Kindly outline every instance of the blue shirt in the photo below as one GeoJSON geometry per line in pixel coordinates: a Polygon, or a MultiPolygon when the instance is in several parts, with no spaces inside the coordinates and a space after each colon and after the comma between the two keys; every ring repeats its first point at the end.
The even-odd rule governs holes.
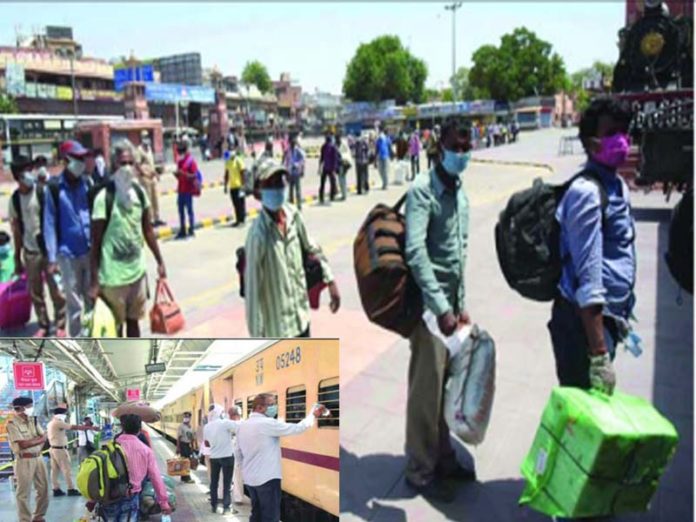
{"type": "Polygon", "coordinates": [[[464,275],[468,244],[468,220],[469,210],[468,199],[459,179],[457,179],[455,190],[447,189],[433,169],[416,177],[408,192],[405,215],[406,219],[406,238],[405,253],[407,263],[412,272],[415,281],[421,290],[425,306],[438,316],[450,311],[456,314],[465,310],[464,275]]]}
{"type": "Polygon", "coordinates": [[[377,156],[381,159],[388,159],[391,154],[391,146],[392,144],[390,139],[386,134],[379,136],[376,142],[376,150],[377,156]]]}
{"type": "Polygon", "coordinates": [[[47,186],[45,197],[44,224],[44,234],[49,263],[55,263],[58,255],[70,258],[76,258],[87,254],[90,249],[90,231],[89,188],[88,182],[83,176],[75,186],[69,184],[66,180],[67,172],[64,171],[59,180],[59,216],[60,242],[56,236],[56,211],[50,190],[47,186]]]}
{"type": "Polygon", "coordinates": [[[615,171],[589,160],[587,166],[599,172],[608,200],[603,225],[600,193],[596,184],[583,178],[574,181],[562,199],[555,214],[561,228],[561,255],[564,260],[559,289],[564,297],[582,308],[594,305],[603,305],[606,314],[626,319],[630,316],[634,302],[633,290],[636,272],[636,264],[634,244],[635,234],[634,221],[631,213],[628,188],[623,179],[616,175],[615,171]]]}

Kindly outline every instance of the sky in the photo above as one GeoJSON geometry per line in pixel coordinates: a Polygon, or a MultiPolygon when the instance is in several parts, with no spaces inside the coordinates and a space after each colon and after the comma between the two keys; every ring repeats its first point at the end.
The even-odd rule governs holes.
{"type": "MultiPolygon", "coordinates": [[[[396,34],[413,54],[426,62],[429,72],[425,85],[436,88],[446,86],[452,70],[452,14],[439,2],[332,2],[183,3],[98,2],[90,3],[3,3],[0,21],[0,45],[13,45],[16,28],[26,35],[47,25],[71,25],[75,39],[82,44],[85,55],[108,59],[132,53],[139,58],[151,58],[186,52],[201,52],[203,67],[217,66],[224,74],[240,75],[246,62],[257,59],[266,65],[272,78],[277,80],[281,72],[289,72],[306,91],[320,90],[340,94],[346,67],[359,45],[383,34],[396,34]]],[[[618,59],[617,33],[625,21],[625,2],[616,0],[590,2],[521,2],[465,2],[456,14],[456,66],[471,66],[471,54],[482,45],[499,43],[501,36],[517,27],[525,26],[550,43],[563,59],[569,72],[590,66],[595,60],[614,62],[618,59]]]]}

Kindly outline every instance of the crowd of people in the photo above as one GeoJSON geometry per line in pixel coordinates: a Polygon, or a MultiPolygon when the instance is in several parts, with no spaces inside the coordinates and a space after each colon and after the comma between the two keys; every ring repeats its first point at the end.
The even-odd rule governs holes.
{"type": "MultiPolygon", "coordinates": [[[[182,423],[177,430],[176,453],[185,459],[200,455],[202,464],[206,467],[210,489],[208,494],[212,513],[218,513],[218,501],[222,499],[222,514],[234,514],[232,488],[245,493],[251,500],[251,522],[279,522],[281,503],[281,461],[280,438],[302,433],[314,426],[316,419],[327,413],[326,406],[318,405],[299,423],[288,423],[277,419],[277,407],[273,394],[260,394],[255,397],[248,419],[242,421],[240,408],[234,406],[226,411],[219,404],[212,404],[197,434],[191,428],[191,412],[184,412],[182,423]]],[[[14,472],[17,483],[15,494],[19,522],[45,522],[49,504],[47,468],[42,457],[43,450],[48,448],[53,496],[58,498],[67,494],[60,488],[60,475],[65,479],[68,496],[82,496],[74,484],[68,432],[77,430],[80,464],[100,447],[93,434],[100,431],[87,416],[82,425],[74,425],[67,421],[69,414],[67,405],[61,404],[53,410],[53,416],[45,429],[34,415],[32,397],[20,396],[12,401],[14,414],[7,423],[8,438],[15,458],[14,472]],[[32,513],[30,499],[32,485],[36,494],[35,508],[32,513]]],[[[122,522],[139,519],[142,508],[140,497],[147,481],[151,483],[162,514],[170,514],[173,510],[148,432],[143,429],[142,418],[133,412],[119,416],[121,431],[112,438],[124,453],[129,483],[128,494],[111,502],[103,504],[88,498],[84,506],[107,522],[122,522]]],[[[184,483],[193,482],[189,473],[181,477],[184,483]]],[[[244,494],[235,495],[235,502],[240,503],[244,494]]]]}
{"type": "Polygon", "coordinates": [[[148,291],[144,245],[148,246],[158,264],[158,277],[165,278],[166,272],[153,227],[162,224],[159,213],[155,168],[149,141],[146,137],[138,149],[126,140],[116,145],[111,163],[111,173],[106,173],[101,150],[89,151],[77,141],[69,140],[59,146],[63,172],[49,179],[43,158],[34,161],[24,156],[16,156],[10,167],[17,186],[9,201],[9,215],[14,242],[13,275],[26,275],[33,305],[40,326],[35,336],[77,337],[81,334],[85,315],[98,297],[104,300],[112,310],[119,330],[129,336],[140,336],[139,321],[144,317],[148,291]],[[51,322],[44,292],[44,283],[48,286],[54,313],[51,322]],[[93,158],[94,172],[88,172],[86,166],[88,157],[93,158]]]}

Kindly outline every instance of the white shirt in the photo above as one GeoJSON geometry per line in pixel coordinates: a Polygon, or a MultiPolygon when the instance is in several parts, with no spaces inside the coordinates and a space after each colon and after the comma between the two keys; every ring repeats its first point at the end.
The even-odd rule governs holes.
{"type": "Polygon", "coordinates": [[[242,467],[242,476],[245,484],[254,487],[262,485],[273,479],[282,479],[280,437],[300,434],[314,425],[315,416],[311,414],[297,424],[284,422],[271,418],[259,413],[253,412],[247,420],[242,422],[237,430],[237,445],[236,458],[242,467]]]}
{"type": "Polygon", "coordinates": [[[234,448],[232,440],[232,436],[238,429],[240,422],[227,419],[218,419],[208,423],[204,428],[204,439],[210,443],[210,449],[209,458],[214,459],[224,458],[234,456],[234,448]]]}
{"type": "Polygon", "coordinates": [[[88,440],[93,446],[94,442],[94,433],[91,429],[86,431],[78,431],[78,447],[85,447],[88,440]]]}

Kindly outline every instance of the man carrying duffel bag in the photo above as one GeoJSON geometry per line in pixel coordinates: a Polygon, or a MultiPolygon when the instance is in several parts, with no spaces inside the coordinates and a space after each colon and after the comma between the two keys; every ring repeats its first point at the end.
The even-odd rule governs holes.
{"type": "MultiPolygon", "coordinates": [[[[422,292],[424,306],[436,316],[440,331],[446,336],[451,335],[460,324],[470,322],[464,303],[464,272],[468,241],[468,199],[462,186],[460,175],[466,169],[470,156],[470,133],[468,127],[451,118],[443,124],[439,145],[441,153],[440,160],[427,175],[419,176],[408,191],[406,203],[406,227],[405,256],[415,282],[422,292]]],[[[475,480],[475,472],[459,466],[449,438],[449,430],[443,415],[443,400],[448,354],[447,348],[428,329],[423,321],[419,321],[410,335],[411,357],[409,371],[406,440],[407,465],[406,474],[407,484],[427,498],[448,502],[454,500],[455,492],[450,480],[475,480]]]]}

